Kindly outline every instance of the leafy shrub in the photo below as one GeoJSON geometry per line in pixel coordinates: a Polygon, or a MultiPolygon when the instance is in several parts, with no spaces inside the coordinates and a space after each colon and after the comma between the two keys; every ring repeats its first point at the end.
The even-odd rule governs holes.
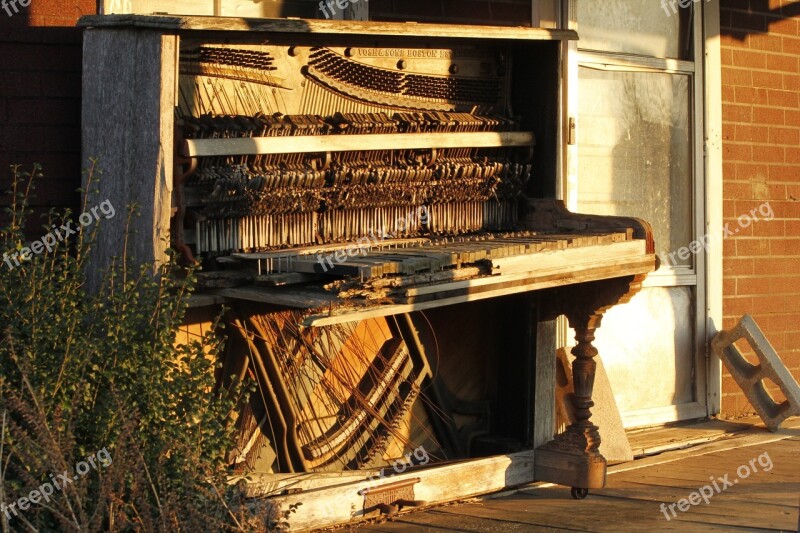
{"type": "MultiPolygon", "coordinates": [[[[174,260],[157,267],[118,260],[104,275],[102,286],[90,295],[85,289],[85,272],[91,265],[96,226],[58,242],[55,247],[15,266],[13,262],[0,262],[0,325],[3,329],[0,345],[0,503],[0,530],[75,531],[188,531],[244,529],[257,521],[246,512],[233,488],[225,489],[225,455],[233,447],[231,415],[245,395],[242,386],[233,394],[216,394],[214,373],[223,342],[215,330],[188,344],[176,345],[176,336],[195,284],[193,273],[178,269],[174,260]],[[45,483],[54,484],[64,472],[77,478],[48,497],[22,511],[20,501],[45,483]],[[111,459],[83,474],[75,466],[104,449],[111,459]]],[[[21,249],[30,215],[31,185],[41,173],[37,165],[30,174],[13,167],[13,188],[0,238],[0,253],[21,249]]],[[[50,212],[42,229],[45,234],[62,224],[71,214],[50,212]]],[[[88,183],[94,183],[94,170],[89,170],[88,183]]],[[[128,228],[135,213],[128,208],[128,228]]],[[[119,257],[126,257],[123,242],[119,257]]]]}

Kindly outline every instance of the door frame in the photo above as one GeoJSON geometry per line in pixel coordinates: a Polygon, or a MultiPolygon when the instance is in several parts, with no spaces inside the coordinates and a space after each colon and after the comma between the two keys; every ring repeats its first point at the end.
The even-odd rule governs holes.
{"type": "MultiPolygon", "coordinates": [[[[656,72],[688,74],[692,79],[690,121],[693,133],[692,153],[693,161],[693,240],[722,228],[722,131],[719,23],[719,0],[691,4],[694,11],[692,24],[695,61],[638,57],[622,54],[605,54],[578,50],[579,41],[569,42],[565,48],[565,73],[561,96],[565,100],[563,126],[574,120],[576,129],[580,127],[578,119],[578,77],[580,65],[599,60],[610,67],[636,72],[656,72]]],[[[711,416],[720,412],[721,382],[721,361],[710,351],[710,340],[722,325],[722,239],[712,239],[706,248],[694,256],[695,264],[692,272],[671,271],[651,274],[644,282],[643,287],[693,286],[695,315],[694,356],[695,365],[694,402],[627,412],[623,418],[626,426],[632,428],[711,416]]],[[[561,186],[558,190],[570,210],[578,211],[578,144],[569,142],[578,136],[570,133],[568,127],[562,126],[561,186]]],[[[561,26],[578,30],[576,0],[560,0],[556,8],[561,26]]],[[[568,343],[568,329],[563,321],[559,328],[558,343],[562,347],[568,343]]],[[[550,8],[541,8],[549,2],[534,0],[534,13],[551,12],[550,8]]]]}

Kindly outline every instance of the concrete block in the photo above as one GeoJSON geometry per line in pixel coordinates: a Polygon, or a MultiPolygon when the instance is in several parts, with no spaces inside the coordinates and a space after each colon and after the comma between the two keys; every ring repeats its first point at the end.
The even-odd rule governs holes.
{"type": "MultiPolygon", "coordinates": [[[[592,397],[594,404],[591,420],[594,425],[598,426],[601,438],[599,450],[609,463],[619,463],[634,460],[633,452],[624,429],[620,413],[601,359],[596,356],[597,367],[592,397]]],[[[557,423],[566,426],[574,421],[574,407],[571,401],[573,390],[571,363],[574,357],[562,348],[557,351],[556,392],[557,423]]]]}
{"type": "Polygon", "coordinates": [[[712,350],[721,360],[770,431],[777,431],[784,420],[791,416],[800,415],[800,387],[756,323],[750,315],[744,315],[736,326],[730,330],[718,332],[711,343],[712,350]],[[746,339],[756,354],[759,364],[753,365],[747,361],[733,343],[742,338],[746,339]],[[765,388],[763,379],[770,379],[778,386],[786,399],[779,404],[774,401],[765,388]]]}

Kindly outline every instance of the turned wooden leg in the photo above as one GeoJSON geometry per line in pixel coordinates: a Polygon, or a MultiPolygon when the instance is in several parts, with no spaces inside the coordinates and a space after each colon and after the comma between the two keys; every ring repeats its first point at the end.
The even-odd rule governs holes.
{"type": "Polygon", "coordinates": [[[536,448],[534,456],[535,480],[546,481],[582,489],[603,488],[606,478],[606,460],[599,451],[600,439],[598,427],[591,422],[592,396],[598,351],[593,345],[595,330],[600,327],[602,314],[613,305],[627,302],[641,287],[644,275],[610,279],[558,288],[542,294],[540,320],[548,320],[564,314],[574,330],[577,344],[571,351],[575,358],[572,367],[574,394],[572,401],[575,408],[575,420],[567,429],[552,440],[536,448]]]}
{"type": "Polygon", "coordinates": [[[601,315],[593,315],[587,319],[576,324],[570,321],[570,325],[575,329],[575,338],[578,344],[570,351],[576,358],[572,365],[574,392],[572,400],[575,410],[576,421],[567,429],[584,437],[587,444],[585,451],[590,454],[598,451],[601,440],[598,428],[591,421],[591,409],[594,405],[592,398],[593,388],[597,365],[594,358],[598,353],[597,349],[592,345],[596,328],[600,325],[601,315]]]}
{"type": "Polygon", "coordinates": [[[601,488],[605,485],[606,475],[606,461],[599,451],[600,440],[599,429],[591,421],[592,396],[596,367],[594,357],[599,353],[592,344],[595,330],[600,326],[601,314],[587,314],[579,316],[568,316],[570,324],[575,330],[576,345],[571,352],[576,358],[572,365],[574,392],[572,399],[575,410],[575,420],[564,433],[558,435],[552,440],[535,450],[535,476],[537,480],[547,481],[582,489],[601,488]]]}

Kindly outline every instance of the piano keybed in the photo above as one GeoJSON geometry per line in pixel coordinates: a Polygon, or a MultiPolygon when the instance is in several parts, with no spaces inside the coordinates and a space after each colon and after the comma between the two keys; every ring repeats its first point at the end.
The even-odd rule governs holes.
{"type": "Polygon", "coordinates": [[[258,253],[232,253],[232,258],[256,262],[258,274],[291,273],[325,274],[331,276],[354,276],[362,281],[392,275],[406,275],[460,268],[502,258],[523,256],[544,252],[624,242],[632,239],[629,232],[562,234],[521,231],[499,234],[492,233],[432,239],[428,238],[384,239],[374,235],[356,240],[344,245],[313,246],[287,250],[258,253]]]}

